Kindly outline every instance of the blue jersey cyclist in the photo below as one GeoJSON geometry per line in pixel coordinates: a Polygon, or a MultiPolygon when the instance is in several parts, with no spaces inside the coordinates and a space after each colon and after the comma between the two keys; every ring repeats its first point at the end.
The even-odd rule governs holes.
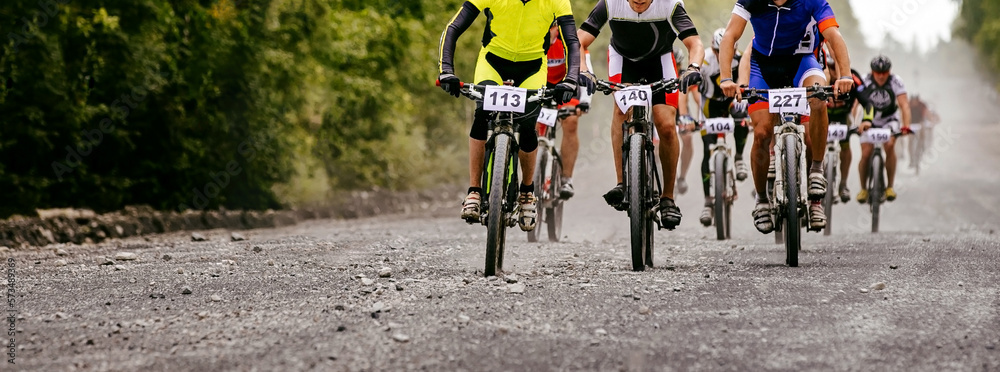
{"type": "MultiPolygon", "coordinates": [[[[822,37],[833,47],[838,65],[845,67],[842,71],[850,71],[849,54],[834,14],[826,0],[738,0],[723,38],[720,60],[731,60],[735,53],[735,43],[742,36],[748,22],[752,25],[755,35],[751,51],[749,84],[751,88],[762,89],[811,86],[815,84],[825,85],[829,84],[815,53],[822,37]]],[[[770,157],[769,145],[773,136],[773,126],[778,116],[768,113],[768,102],[758,102],[750,107],[751,119],[755,125],[754,140],[751,157],[751,166],[758,198],[753,214],[755,227],[764,234],[775,230],[766,188],[766,180],[770,157]]],[[[806,129],[807,156],[810,160],[808,196],[810,200],[809,230],[820,231],[827,225],[821,201],[828,185],[821,169],[827,137],[828,120],[825,101],[810,98],[811,120],[806,129]]],[[[723,69],[720,87],[727,96],[738,97],[738,86],[732,79],[732,71],[723,69]]],[[[839,77],[834,86],[835,94],[851,91],[853,83],[851,76],[839,77]]]]}

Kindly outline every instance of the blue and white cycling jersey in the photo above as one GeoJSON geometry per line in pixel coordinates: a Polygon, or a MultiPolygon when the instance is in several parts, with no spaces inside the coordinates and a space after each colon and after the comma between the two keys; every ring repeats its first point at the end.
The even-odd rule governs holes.
{"type": "Polygon", "coordinates": [[[733,13],[751,23],[755,34],[753,49],[766,56],[777,56],[807,54],[813,54],[819,47],[821,33],[830,27],[839,27],[836,20],[835,15],[826,0],[789,0],[781,6],[774,5],[773,0],[738,0],[733,13]]]}

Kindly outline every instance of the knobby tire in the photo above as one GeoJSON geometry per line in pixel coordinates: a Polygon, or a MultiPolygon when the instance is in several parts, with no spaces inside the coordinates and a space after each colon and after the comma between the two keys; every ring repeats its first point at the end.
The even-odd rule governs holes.
{"type": "Polygon", "coordinates": [[[496,275],[502,268],[502,259],[505,241],[506,219],[503,202],[508,192],[506,180],[509,164],[510,137],[504,135],[498,135],[495,140],[492,170],[490,182],[488,222],[488,234],[484,275],[487,277],[496,275]]]}
{"type": "Polygon", "coordinates": [[[784,233],[785,231],[786,264],[791,267],[798,267],[798,253],[801,244],[800,237],[800,219],[798,207],[799,201],[799,171],[798,167],[799,155],[799,151],[805,151],[799,148],[799,140],[796,136],[790,135],[783,136],[784,144],[784,154],[783,152],[784,163],[783,172],[786,195],[784,233]]]}

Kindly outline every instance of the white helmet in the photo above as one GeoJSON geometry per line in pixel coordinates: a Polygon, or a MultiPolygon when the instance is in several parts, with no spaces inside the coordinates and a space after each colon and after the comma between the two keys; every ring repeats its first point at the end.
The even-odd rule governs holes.
{"type": "Polygon", "coordinates": [[[712,41],[712,49],[719,50],[721,45],[721,43],[725,33],[725,29],[721,28],[718,28],[718,29],[714,31],[712,41]]]}

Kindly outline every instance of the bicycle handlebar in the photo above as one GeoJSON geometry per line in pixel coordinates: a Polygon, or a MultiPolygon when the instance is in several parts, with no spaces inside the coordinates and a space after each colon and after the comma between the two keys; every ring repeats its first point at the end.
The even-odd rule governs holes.
{"type": "Polygon", "coordinates": [[[649,84],[627,84],[619,83],[603,80],[595,80],[596,90],[608,95],[618,90],[632,86],[649,86],[653,94],[664,92],[677,90],[679,86],[679,81],[675,78],[668,78],[649,84]]]}
{"type": "MultiPolygon", "coordinates": [[[[481,101],[483,98],[483,93],[488,85],[478,85],[470,83],[460,82],[459,83],[462,95],[474,101],[481,101]]],[[[527,102],[532,103],[551,98],[552,89],[541,88],[539,89],[526,89],[528,96],[527,102]]],[[[440,81],[436,80],[436,86],[440,86],[440,81]]]]}
{"type": "MultiPolygon", "coordinates": [[[[834,97],[833,90],[834,86],[821,86],[817,84],[809,87],[805,87],[807,93],[809,93],[806,98],[816,98],[822,101],[824,101],[830,98],[834,97]]],[[[768,92],[768,89],[746,88],[740,88],[741,96],[742,100],[745,100],[752,104],[758,101],[767,99],[762,96],[768,92]]],[[[846,96],[846,94],[842,94],[841,97],[846,96]]]]}

